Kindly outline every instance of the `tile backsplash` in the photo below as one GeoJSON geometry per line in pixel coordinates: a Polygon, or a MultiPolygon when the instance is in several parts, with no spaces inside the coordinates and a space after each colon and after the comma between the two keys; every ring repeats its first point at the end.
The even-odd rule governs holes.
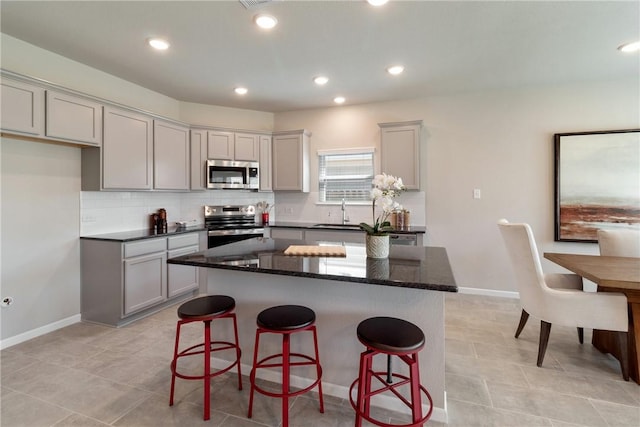
{"type": "MultiPolygon", "coordinates": [[[[178,221],[186,221],[190,224],[202,224],[204,220],[203,205],[226,205],[255,204],[260,201],[266,201],[270,204],[274,204],[274,193],[265,193],[245,191],[215,190],[202,192],[179,193],[161,192],[81,192],[80,197],[81,214],[80,219],[80,235],[90,235],[148,228],[150,221],[149,216],[161,208],[166,209],[168,224],[178,221]]],[[[275,212],[271,210],[272,220],[275,220],[275,212]]]]}
{"type": "MultiPolygon", "coordinates": [[[[223,190],[209,190],[204,192],[176,193],[162,192],[81,192],[80,201],[81,209],[80,222],[80,235],[90,235],[148,228],[151,215],[161,208],[166,209],[169,225],[178,221],[186,221],[189,225],[204,223],[203,205],[232,205],[255,204],[263,200],[276,207],[270,211],[270,221],[336,223],[340,223],[342,219],[341,205],[317,204],[318,192],[305,193],[285,192],[277,193],[223,190]]],[[[425,213],[425,192],[405,192],[395,200],[411,211],[411,224],[424,226],[426,222],[425,213]]],[[[345,209],[350,223],[371,222],[372,212],[370,204],[347,205],[345,209]]],[[[261,221],[259,215],[256,220],[261,221]]]]}

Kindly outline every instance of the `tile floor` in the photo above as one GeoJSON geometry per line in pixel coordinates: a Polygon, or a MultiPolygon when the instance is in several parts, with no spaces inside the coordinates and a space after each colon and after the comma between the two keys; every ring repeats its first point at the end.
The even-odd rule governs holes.
{"type": "MultiPolygon", "coordinates": [[[[209,422],[202,421],[201,386],[194,381],[177,381],[176,405],[168,407],[169,368],[176,316],[174,307],[120,329],[79,323],[4,350],[1,354],[0,424],[4,427],[183,426],[239,427],[279,426],[280,408],[277,400],[257,395],[252,420],[246,418],[248,379],[242,392],[237,390],[237,377],[231,374],[215,378],[212,390],[212,414],[209,422]],[[139,349],[132,355],[132,345],[139,349]]],[[[585,331],[585,345],[579,345],[574,328],[553,327],[543,368],[535,367],[539,323],[531,318],[519,340],[512,338],[520,313],[518,300],[458,294],[446,296],[446,384],[450,426],[547,426],[558,427],[581,426],[640,426],[640,387],[635,383],[622,381],[617,362],[607,355],[601,354],[590,345],[590,331],[585,331]]],[[[291,426],[353,426],[353,414],[348,402],[327,395],[325,414],[319,414],[314,396],[300,396],[291,403],[291,426]]],[[[402,415],[381,411],[380,416],[402,421],[402,415]]],[[[430,421],[431,427],[445,425],[430,421]]]]}

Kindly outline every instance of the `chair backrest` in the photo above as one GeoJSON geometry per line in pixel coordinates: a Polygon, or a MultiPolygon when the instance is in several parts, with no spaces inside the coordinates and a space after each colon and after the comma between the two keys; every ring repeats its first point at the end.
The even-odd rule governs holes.
{"type": "Polygon", "coordinates": [[[522,223],[509,223],[507,220],[503,219],[497,222],[511,260],[512,266],[515,273],[522,306],[528,313],[538,317],[543,317],[541,314],[545,312],[544,301],[544,292],[547,287],[544,280],[544,276],[533,234],[529,225],[522,223]]]}
{"type": "Polygon", "coordinates": [[[598,229],[597,234],[598,242],[600,251],[600,255],[605,256],[630,257],[640,257],[640,230],[632,229],[620,229],[612,230],[598,229]]]}

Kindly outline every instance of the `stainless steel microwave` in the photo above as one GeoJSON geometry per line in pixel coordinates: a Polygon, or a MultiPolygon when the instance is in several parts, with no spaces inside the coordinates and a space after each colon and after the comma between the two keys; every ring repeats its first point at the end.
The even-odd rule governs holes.
{"type": "Polygon", "coordinates": [[[255,190],[259,189],[259,166],[258,162],[247,162],[223,160],[207,160],[207,189],[244,189],[255,190]]]}

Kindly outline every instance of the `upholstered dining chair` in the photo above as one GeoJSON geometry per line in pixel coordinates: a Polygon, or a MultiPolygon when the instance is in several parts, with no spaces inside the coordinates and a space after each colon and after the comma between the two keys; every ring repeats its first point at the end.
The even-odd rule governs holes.
{"type": "Polygon", "coordinates": [[[640,257],[640,230],[632,229],[623,229],[609,230],[599,229],[597,233],[600,255],[605,256],[630,257],[640,257]]]}
{"type": "MultiPolygon", "coordinates": [[[[627,336],[628,328],[627,299],[624,294],[587,292],[582,291],[582,278],[575,274],[544,274],[532,230],[528,224],[520,223],[511,223],[501,218],[498,225],[507,248],[516,277],[522,308],[521,318],[515,334],[517,339],[531,314],[541,320],[537,366],[541,368],[545,354],[552,324],[577,327],[580,344],[583,343],[583,328],[617,331],[616,337],[622,354],[627,354],[627,336]]],[[[629,380],[629,361],[622,357],[621,366],[623,378],[629,380]]]]}

